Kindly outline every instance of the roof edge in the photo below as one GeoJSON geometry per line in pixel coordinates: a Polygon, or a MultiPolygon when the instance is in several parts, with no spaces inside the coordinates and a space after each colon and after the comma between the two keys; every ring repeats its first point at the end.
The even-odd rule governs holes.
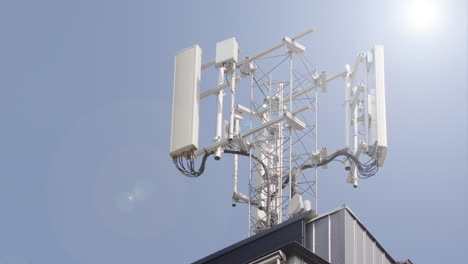
{"type": "Polygon", "coordinates": [[[309,211],[305,212],[285,221],[278,225],[274,226],[269,229],[242,240],[236,243],[219,250],[207,256],[200,259],[194,261],[193,264],[203,263],[210,260],[225,254],[238,248],[244,245],[261,238],[275,231],[293,223],[303,220],[305,222],[309,220],[314,214],[314,210],[309,211]]]}

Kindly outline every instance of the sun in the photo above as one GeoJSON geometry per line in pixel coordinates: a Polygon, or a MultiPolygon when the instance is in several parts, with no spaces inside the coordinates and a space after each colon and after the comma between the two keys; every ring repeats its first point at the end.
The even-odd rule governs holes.
{"type": "Polygon", "coordinates": [[[414,29],[420,31],[429,31],[433,30],[437,26],[438,14],[438,9],[433,0],[412,0],[414,1],[409,1],[406,12],[406,16],[408,24],[408,26],[414,29]]]}

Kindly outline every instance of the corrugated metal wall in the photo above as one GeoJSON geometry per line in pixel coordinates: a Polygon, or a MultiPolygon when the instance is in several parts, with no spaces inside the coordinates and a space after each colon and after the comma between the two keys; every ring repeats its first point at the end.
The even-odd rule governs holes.
{"type": "Polygon", "coordinates": [[[389,264],[393,263],[392,259],[388,256],[372,237],[367,232],[354,216],[344,208],[333,213],[312,221],[306,224],[305,237],[306,247],[314,253],[333,264],[389,264]]]}

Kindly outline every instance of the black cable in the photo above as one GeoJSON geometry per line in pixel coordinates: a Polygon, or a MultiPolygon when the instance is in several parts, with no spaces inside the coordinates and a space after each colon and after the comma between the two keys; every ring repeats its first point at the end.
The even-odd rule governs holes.
{"type": "MultiPolygon", "coordinates": [[[[204,172],[207,158],[215,152],[205,153],[202,159],[199,169],[195,171],[195,165],[193,155],[194,154],[189,152],[187,153],[183,153],[179,157],[173,158],[173,162],[176,168],[184,175],[192,178],[199,177],[204,172]]],[[[238,151],[226,149],[225,148],[224,153],[231,154],[236,154],[246,156],[250,156],[258,162],[263,168],[265,172],[263,177],[268,177],[268,170],[266,166],[259,158],[244,151],[238,151]]]]}
{"type": "Polygon", "coordinates": [[[259,158],[254,155],[252,155],[249,153],[244,151],[240,151],[234,150],[224,149],[224,153],[230,154],[234,154],[251,157],[257,161],[257,162],[261,164],[265,172],[264,176],[268,177],[268,171],[266,166],[259,158]]]}
{"type": "MultiPolygon", "coordinates": [[[[269,180],[268,175],[268,170],[265,164],[257,157],[256,156],[244,151],[243,151],[224,149],[224,153],[229,154],[235,154],[244,156],[251,157],[257,161],[259,163],[260,163],[263,168],[265,173],[262,176],[262,177],[267,179],[267,181],[269,180]]],[[[264,210],[266,209],[261,206],[259,206],[258,209],[267,212],[264,210]]],[[[272,194],[271,193],[270,198],[273,198],[276,192],[272,194]]]]}
{"type": "MultiPolygon", "coordinates": [[[[298,173],[306,169],[323,166],[333,161],[339,156],[343,156],[352,161],[358,170],[359,178],[366,179],[375,175],[378,171],[377,161],[379,156],[379,153],[364,163],[360,162],[356,157],[344,149],[335,153],[328,158],[316,164],[305,164],[295,169],[298,173]]],[[[195,168],[195,163],[192,152],[187,152],[178,157],[173,158],[173,162],[176,167],[183,175],[194,178],[194,177],[198,177],[204,172],[207,158],[215,152],[205,153],[203,156],[200,166],[197,171],[195,168]]],[[[268,178],[268,167],[256,156],[244,151],[224,149],[224,153],[230,154],[234,154],[251,157],[257,161],[263,168],[265,173],[261,176],[268,178]]],[[[290,182],[288,175],[283,181],[283,187],[290,182]]]]}
{"type": "MultiPolygon", "coordinates": [[[[316,164],[304,164],[297,169],[300,171],[307,169],[312,168],[323,166],[329,163],[335,159],[340,156],[344,156],[353,162],[358,170],[359,174],[359,178],[364,179],[368,178],[376,174],[378,170],[377,162],[378,156],[372,158],[365,163],[361,163],[355,156],[350,153],[345,149],[335,153],[330,157],[316,164]]],[[[289,182],[289,176],[284,181],[285,184],[289,182]]]]}
{"type": "Polygon", "coordinates": [[[206,161],[209,156],[213,154],[213,152],[209,152],[211,153],[205,153],[202,159],[200,166],[198,170],[195,170],[195,164],[193,156],[192,158],[192,153],[185,153],[178,157],[174,158],[173,157],[173,162],[177,169],[184,175],[188,177],[194,178],[199,176],[204,172],[205,168],[206,161]],[[185,159],[185,164],[184,161],[184,157],[185,159]]]}

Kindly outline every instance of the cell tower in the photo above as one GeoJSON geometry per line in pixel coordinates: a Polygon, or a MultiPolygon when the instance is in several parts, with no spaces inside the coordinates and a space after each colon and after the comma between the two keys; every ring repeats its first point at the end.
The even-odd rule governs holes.
{"type": "Polygon", "coordinates": [[[373,176],[384,163],[387,149],[385,108],[384,58],[383,46],[377,45],[370,51],[359,53],[352,67],[346,64],[343,71],[331,75],[315,69],[304,54],[306,48],[297,41],[314,30],[309,29],[296,35],[284,38],[276,44],[256,54],[241,58],[239,48],[235,37],[216,43],[216,58],[201,64],[202,51],[198,45],[182,50],[175,56],[170,154],[178,171],[189,177],[198,177],[204,172],[207,159],[213,154],[215,161],[228,154],[233,155],[233,179],[232,206],[241,203],[247,204],[249,221],[248,234],[261,232],[305,211],[318,208],[317,167],[326,167],[332,160],[339,160],[343,163],[348,183],[358,187],[358,179],[373,176]],[[344,142],[342,148],[332,151],[318,144],[318,94],[327,92],[329,82],[342,79],[343,83],[344,142]],[[202,147],[198,147],[199,127],[199,107],[201,100],[216,97],[216,109],[213,109],[216,122],[213,143],[202,147]],[[217,82],[212,89],[200,91],[201,72],[212,67],[217,68],[217,82]],[[238,188],[238,177],[248,177],[247,193],[241,193],[238,188]],[[239,156],[245,156],[248,161],[248,170],[239,173],[239,156]],[[223,120],[225,92],[229,93],[229,115],[223,120]],[[241,132],[241,121],[248,124],[248,128],[241,132]],[[195,165],[195,159],[202,157],[198,170],[195,165]],[[368,156],[365,162],[360,161],[364,155],[368,156]]]}

